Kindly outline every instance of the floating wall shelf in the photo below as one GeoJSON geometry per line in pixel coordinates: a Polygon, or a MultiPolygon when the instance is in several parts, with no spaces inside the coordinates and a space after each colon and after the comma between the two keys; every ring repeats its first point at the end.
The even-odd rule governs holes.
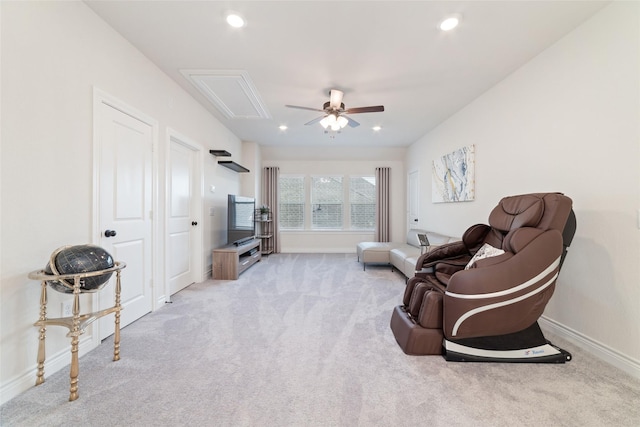
{"type": "Polygon", "coordinates": [[[237,172],[250,172],[250,170],[232,161],[218,161],[218,164],[228,168],[237,172]]]}
{"type": "Polygon", "coordinates": [[[209,150],[210,154],[211,154],[217,157],[230,157],[231,155],[232,154],[225,150],[209,150]]]}
{"type": "MultiPolygon", "coordinates": [[[[218,164],[237,172],[243,173],[250,172],[248,169],[232,161],[218,161],[218,164]]],[[[210,154],[211,154],[217,157],[230,157],[232,154],[225,150],[209,150],[210,154]]]]}

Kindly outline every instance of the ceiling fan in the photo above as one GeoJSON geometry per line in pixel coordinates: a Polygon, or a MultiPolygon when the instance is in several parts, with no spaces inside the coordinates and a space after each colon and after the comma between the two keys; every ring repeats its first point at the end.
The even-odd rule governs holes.
{"type": "Polygon", "coordinates": [[[381,105],[377,106],[360,107],[345,109],[344,103],[342,102],[344,93],[339,90],[332,89],[330,92],[330,100],[324,104],[322,109],[291,105],[285,105],[286,107],[300,109],[323,112],[326,114],[308,122],[304,125],[311,125],[319,122],[326,131],[329,128],[334,131],[338,131],[343,128],[348,124],[351,127],[356,127],[360,125],[358,122],[345,115],[348,114],[353,114],[375,112],[383,112],[385,107],[381,105]]]}

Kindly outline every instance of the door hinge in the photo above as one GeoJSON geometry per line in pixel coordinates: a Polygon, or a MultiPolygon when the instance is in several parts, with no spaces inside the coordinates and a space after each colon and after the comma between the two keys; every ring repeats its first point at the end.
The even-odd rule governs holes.
{"type": "Polygon", "coordinates": [[[153,211],[149,211],[149,219],[153,220],[153,211]]]}

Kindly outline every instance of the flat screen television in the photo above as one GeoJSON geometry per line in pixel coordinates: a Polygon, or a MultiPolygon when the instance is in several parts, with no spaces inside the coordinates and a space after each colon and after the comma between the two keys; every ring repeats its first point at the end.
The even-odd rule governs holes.
{"type": "Polygon", "coordinates": [[[254,219],[255,209],[255,199],[250,197],[246,197],[234,195],[228,195],[227,230],[227,243],[232,244],[239,245],[255,237],[255,223],[254,219]]]}

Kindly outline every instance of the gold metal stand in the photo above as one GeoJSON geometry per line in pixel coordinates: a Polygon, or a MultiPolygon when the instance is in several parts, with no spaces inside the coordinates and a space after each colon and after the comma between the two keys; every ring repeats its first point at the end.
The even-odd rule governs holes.
{"type": "Polygon", "coordinates": [[[41,281],[40,314],[39,320],[33,324],[40,327],[39,334],[39,342],[37,360],[37,371],[36,386],[44,383],[45,342],[47,325],[64,326],[70,330],[66,337],[71,337],[70,402],[78,399],[78,375],[79,371],[78,358],[79,337],[85,332],[86,327],[101,317],[115,312],[114,356],[113,361],[120,360],[120,326],[121,296],[121,281],[120,274],[122,269],[127,265],[122,262],[115,262],[115,266],[108,269],[84,273],[62,275],[58,274],[48,274],[43,270],[39,270],[29,273],[28,278],[41,281]],[[99,289],[89,291],[81,288],[84,278],[107,274],[116,272],[115,306],[99,311],[80,315],[80,301],[79,297],[81,293],[96,293],[99,289]],[[47,281],[64,280],[69,282],[73,281],[73,316],[61,318],[47,318],[47,281]]]}

